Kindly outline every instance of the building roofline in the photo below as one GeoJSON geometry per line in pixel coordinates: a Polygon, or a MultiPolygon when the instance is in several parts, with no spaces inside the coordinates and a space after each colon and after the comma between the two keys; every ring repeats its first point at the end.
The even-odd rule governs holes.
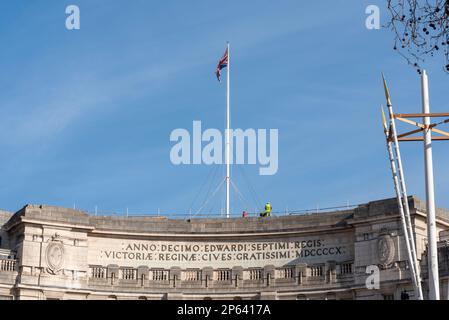
{"type": "MultiPolygon", "coordinates": [[[[305,232],[312,230],[321,230],[340,229],[367,219],[393,218],[398,215],[398,210],[396,198],[389,198],[361,204],[351,209],[309,214],[294,214],[278,216],[274,216],[267,218],[233,218],[227,219],[223,218],[177,219],[170,219],[170,216],[134,216],[130,217],[122,216],[98,216],[90,215],[84,211],[55,206],[41,205],[27,205],[18,211],[4,224],[3,228],[9,230],[15,226],[22,223],[57,225],[71,228],[86,229],[98,234],[124,232],[143,235],[177,234],[184,236],[194,235],[221,234],[246,234],[296,232],[305,232]]],[[[425,215],[425,203],[414,196],[409,196],[409,202],[412,214],[425,215]]],[[[445,209],[437,209],[437,217],[445,223],[449,223],[449,211],[445,209]]]]}

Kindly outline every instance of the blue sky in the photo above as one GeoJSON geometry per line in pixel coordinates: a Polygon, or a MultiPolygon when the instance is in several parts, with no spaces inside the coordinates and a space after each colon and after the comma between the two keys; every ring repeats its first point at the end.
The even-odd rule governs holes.
{"type": "MultiPolygon", "coordinates": [[[[241,202],[234,191],[232,206],[234,214],[271,200],[275,211],[355,204],[394,196],[378,106],[384,101],[380,77],[381,70],[386,73],[397,113],[421,111],[419,77],[393,49],[393,36],[388,30],[367,30],[365,8],[372,3],[382,7],[381,18],[384,23],[389,15],[383,8],[384,1],[227,1],[226,7],[217,1],[80,0],[62,1],[42,0],[38,1],[19,0],[0,2],[0,37],[3,44],[0,53],[0,207],[14,212],[27,203],[56,205],[111,212],[155,213],[159,208],[164,215],[198,210],[205,197],[205,191],[219,183],[224,168],[204,166],[175,166],[171,164],[169,134],[176,128],[191,128],[193,120],[201,120],[204,127],[223,128],[225,117],[225,86],[217,83],[213,73],[228,39],[232,46],[232,127],[237,128],[279,128],[279,172],[273,176],[258,176],[258,165],[233,168],[234,182],[246,198],[241,202]],[[81,30],[69,31],[65,28],[65,7],[70,4],[77,4],[81,11],[81,30]]],[[[409,193],[424,198],[423,153],[419,142],[401,145],[409,193]]],[[[442,70],[442,59],[434,58],[425,65],[430,75],[431,111],[448,111],[447,89],[449,78],[442,70]]],[[[449,154],[447,143],[439,142],[434,147],[436,198],[438,207],[449,207],[449,169],[445,164],[449,154]]],[[[224,204],[224,190],[206,206],[205,211],[219,213],[224,204]]]]}

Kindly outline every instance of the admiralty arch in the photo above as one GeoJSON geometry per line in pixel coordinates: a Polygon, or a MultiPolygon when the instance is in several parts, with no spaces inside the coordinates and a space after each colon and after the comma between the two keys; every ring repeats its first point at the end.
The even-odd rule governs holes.
{"type": "MultiPolygon", "coordinates": [[[[80,299],[143,299],[147,300],[158,299],[331,299],[335,300],[366,299],[399,300],[405,296],[414,299],[400,217],[395,198],[370,202],[342,210],[299,215],[286,215],[263,218],[255,217],[222,219],[218,218],[198,219],[171,219],[167,217],[127,217],[95,216],[78,210],[42,205],[28,205],[14,213],[0,211],[0,299],[80,299]],[[368,269],[373,266],[379,270],[379,287],[375,289],[367,287],[368,269]]],[[[413,226],[423,282],[424,295],[427,296],[426,222],[425,203],[414,197],[409,197],[413,226]]],[[[449,257],[449,210],[437,209],[437,219],[441,298],[448,299],[449,257]]]]}

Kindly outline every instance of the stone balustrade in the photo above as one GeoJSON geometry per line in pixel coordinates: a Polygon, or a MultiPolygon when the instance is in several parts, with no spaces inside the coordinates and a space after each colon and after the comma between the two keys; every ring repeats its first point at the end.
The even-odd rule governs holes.
{"type": "Polygon", "coordinates": [[[324,265],[300,266],[287,266],[276,268],[269,266],[262,268],[254,268],[244,269],[237,267],[230,269],[213,269],[209,268],[197,269],[181,269],[177,268],[167,269],[153,269],[146,267],[137,268],[112,266],[90,266],[89,285],[98,286],[127,286],[162,288],[176,287],[183,288],[218,288],[227,287],[250,288],[265,288],[270,286],[283,287],[288,287],[302,285],[310,287],[331,284],[347,283],[354,280],[353,267],[352,262],[347,262],[343,264],[337,264],[338,268],[336,276],[329,277],[336,270],[324,265]]]}
{"type": "Polygon", "coordinates": [[[0,260],[0,271],[4,271],[9,272],[16,271],[17,260],[13,259],[4,259],[0,260]]]}

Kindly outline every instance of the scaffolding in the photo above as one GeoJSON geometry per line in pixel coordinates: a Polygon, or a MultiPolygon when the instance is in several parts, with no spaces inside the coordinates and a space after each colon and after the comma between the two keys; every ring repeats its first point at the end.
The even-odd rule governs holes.
{"type": "Polygon", "coordinates": [[[401,218],[411,274],[416,295],[419,300],[423,299],[421,280],[421,274],[417,257],[416,247],[409,206],[406,186],[399,145],[400,141],[424,141],[424,152],[426,187],[427,221],[428,243],[429,299],[434,300],[439,300],[439,280],[438,271],[436,226],[434,193],[432,147],[432,140],[449,140],[449,133],[435,128],[439,125],[449,123],[449,119],[430,124],[430,118],[434,118],[449,117],[449,113],[430,113],[427,71],[423,70],[421,78],[423,113],[411,114],[394,114],[387,83],[382,73],[382,77],[389,117],[389,126],[382,106],[382,118],[390,164],[394,185],[398,202],[398,206],[401,218]],[[395,120],[414,125],[419,128],[414,130],[398,135],[395,120]],[[423,118],[423,124],[409,119],[411,118],[423,118]],[[411,135],[423,132],[423,136],[413,136],[411,135]],[[432,131],[441,135],[432,137],[432,131]]]}

